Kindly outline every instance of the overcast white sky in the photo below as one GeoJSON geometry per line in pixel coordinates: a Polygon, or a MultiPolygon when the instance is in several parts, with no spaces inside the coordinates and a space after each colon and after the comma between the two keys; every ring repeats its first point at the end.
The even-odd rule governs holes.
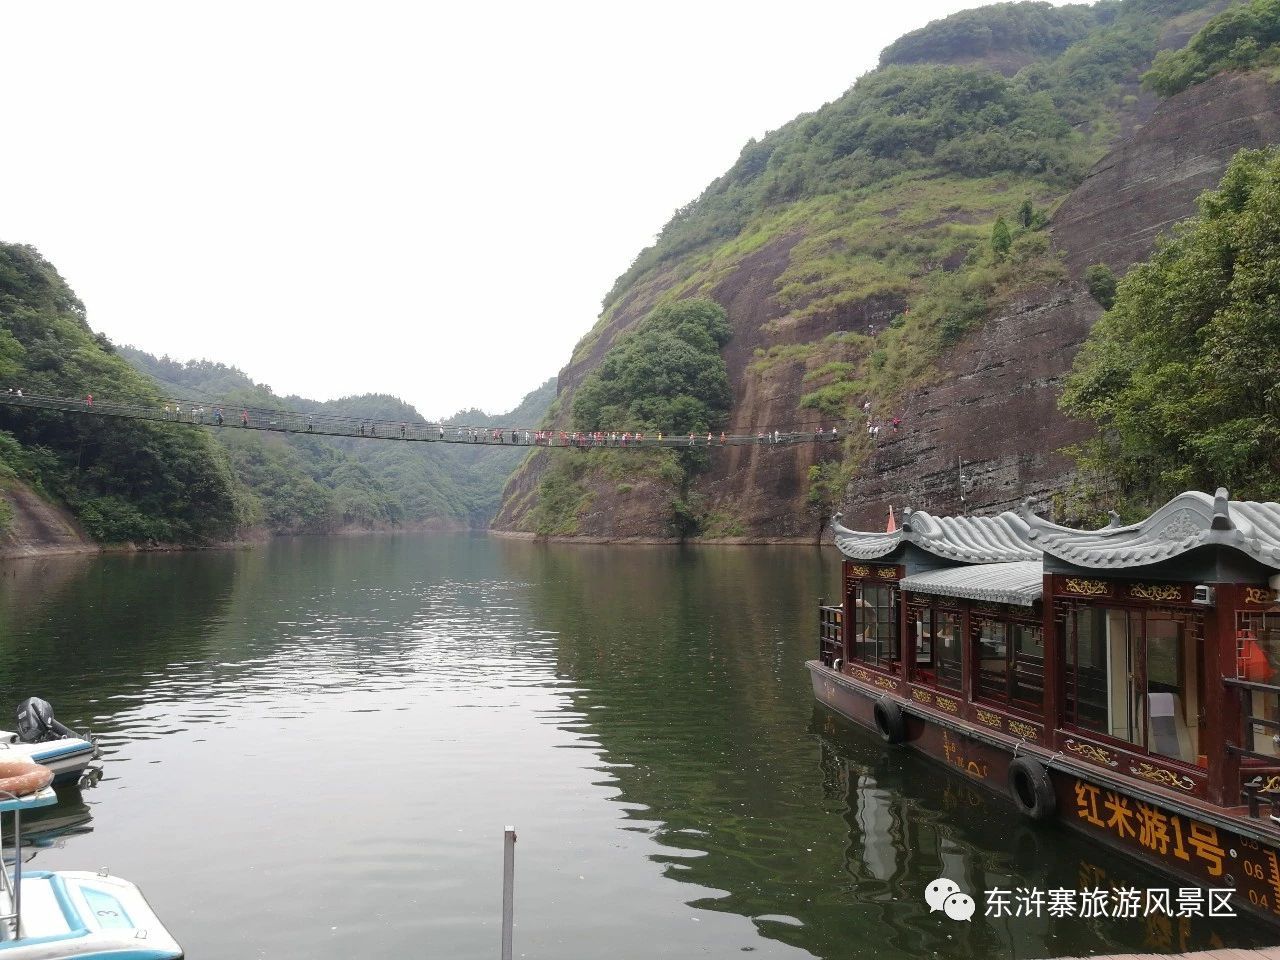
{"type": "Polygon", "coordinates": [[[206,358],[234,365],[278,390],[324,399],[369,391],[401,395],[431,418],[471,405],[498,413],[557,370],[597,317],[602,296],[673,212],[732,164],[744,142],[840,95],[897,35],[977,2],[918,0],[897,3],[718,0],[571,3],[277,2],[27,2],[0,6],[0,76],[5,92],[0,239],[37,245],[85,300],[91,325],[115,340],[179,359],[206,358]]]}

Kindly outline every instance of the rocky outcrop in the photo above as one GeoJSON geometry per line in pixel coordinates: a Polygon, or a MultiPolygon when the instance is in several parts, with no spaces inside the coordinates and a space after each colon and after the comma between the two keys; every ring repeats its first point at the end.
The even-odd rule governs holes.
{"type": "Polygon", "coordinates": [[[86,537],[73,518],[64,510],[49,503],[20,481],[10,481],[5,488],[0,488],[0,499],[7,503],[14,517],[7,530],[0,534],[0,558],[98,552],[100,548],[86,537]]]}
{"type": "Polygon", "coordinates": [[[1071,462],[1062,449],[1087,437],[1091,428],[1064,417],[1056,403],[1075,356],[1101,312],[1079,281],[1087,265],[1104,262],[1119,275],[1151,254],[1158,236],[1195,212],[1198,195],[1216,185],[1236,152],[1280,142],[1280,87],[1261,74],[1220,76],[1160,105],[1148,123],[1099,162],[1084,183],[1066,199],[1052,219],[1053,243],[1063,252],[1072,282],[1024,296],[956,349],[943,365],[939,383],[906,399],[905,430],[882,441],[868,469],[850,486],[845,521],[876,526],[888,506],[925,506],[934,512],[1005,509],[1028,497],[1042,506],[1071,479],[1071,462]]]}
{"type": "MultiPolygon", "coordinates": [[[[1054,213],[1050,233],[1067,266],[1068,281],[1026,292],[950,351],[930,384],[901,399],[902,429],[881,435],[842,503],[846,524],[876,527],[883,523],[889,505],[922,507],[934,512],[1002,509],[1029,497],[1043,505],[1070,480],[1072,464],[1063,449],[1088,436],[1089,428],[1066,418],[1057,407],[1063,381],[1100,311],[1081,280],[1087,265],[1104,262],[1119,274],[1150,254],[1159,235],[1195,212],[1196,197],[1217,183],[1231,157],[1240,150],[1280,142],[1280,87],[1261,74],[1219,76],[1151,109],[1144,100],[1132,115],[1134,127],[1054,213]]],[[[756,349],[814,343],[839,330],[875,336],[905,304],[871,298],[790,325],[779,320],[796,314],[775,301],[776,282],[800,233],[769,244],[745,258],[708,293],[725,307],[735,331],[724,353],[734,391],[731,432],[800,421],[799,398],[813,388],[803,380],[815,363],[831,361],[831,354],[762,363],[756,349]]],[[[806,502],[809,468],[836,454],[832,446],[808,444],[793,447],[739,446],[714,457],[711,470],[694,483],[712,513],[728,518],[747,538],[818,540],[822,518],[806,502]]],[[[578,533],[604,538],[660,537],[668,525],[670,496],[624,495],[601,487],[595,494],[578,533]]],[[[617,335],[647,312],[658,295],[679,283],[674,271],[630,292],[594,341],[560,374],[561,391],[571,391],[596,364],[617,335]]],[[[535,500],[536,468],[516,476],[494,526],[517,530],[535,500]]]]}

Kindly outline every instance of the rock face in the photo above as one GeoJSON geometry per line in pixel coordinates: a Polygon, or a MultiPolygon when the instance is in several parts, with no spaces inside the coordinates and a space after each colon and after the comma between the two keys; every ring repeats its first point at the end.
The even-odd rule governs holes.
{"type": "Polygon", "coordinates": [[[100,549],[86,537],[69,513],[50,504],[21,482],[13,481],[6,489],[0,489],[0,499],[6,501],[13,513],[13,521],[9,529],[0,535],[0,558],[96,552],[100,549]]]}
{"type": "Polygon", "coordinates": [[[1160,105],[1149,122],[1097,164],[1085,182],[1065,200],[1051,221],[1054,244],[1063,252],[1072,282],[1023,298],[1003,315],[991,320],[947,359],[938,384],[908,399],[905,430],[881,443],[867,475],[850,486],[845,523],[878,524],[888,503],[945,512],[967,508],[988,511],[1010,508],[1027,497],[1041,505],[1070,479],[1071,463],[1061,449],[1086,438],[1090,429],[1065,417],[1056,408],[1063,380],[1100,311],[1080,282],[1086,266],[1104,262],[1119,275],[1150,254],[1159,235],[1195,212],[1196,197],[1217,185],[1229,161],[1239,150],[1280,143],[1280,88],[1259,74],[1222,75],[1160,105]],[[962,472],[972,483],[964,502],[960,501],[962,472]]]}
{"type": "MultiPolygon", "coordinates": [[[[901,430],[881,434],[862,471],[849,486],[842,507],[846,524],[880,527],[890,504],[942,513],[966,509],[986,512],[1010,507],[1029,497],[1042,505],[1071,478],[1071,462],[1061,450],[1088,435],[1088,428],[1063,416],[1056,407],[1063,381],[1100,310],[1084,288],[1082,274],[1089,264],[1106,263],[1119,275],[1149,255],[1159,234],[1195,212],[1196,197],[1216,184],[1236,151],[1280,142],[1280,86],[1257,74],[1219,76],[1159,105],[1148,119],[1098,163],[1085,182],[1064,201],[1051,220],[1051,236],[1066,261],[1069,281],[1025,294],[954,348],[939,368],[935,382],[903,398],[901,430]]],[[[904,304],[872,298],[786,328],[775,322],[787,314],[773,295],[799,233],[757,250],[720,281],[710,295],[724,306],[736,332],[724,352],[734,393],[732,432],[800,421],[798,406],[809,367],[804,359],[767,365],[758,362],[756,348],[811,343],[839,330],[875,335],[904,304]]],[[[732,517],[746,539],[819,540],[822,520],[806,502],[809,468],[836,454],[832,445],[805,444],[793,447],[739,446],[714,457],[711,470],[695,482],[711,510],[732,517]]],[[[666,531],[668,498],[597,489],[578,533],[606,539],[661,535],[666,531]]],[[[657,295],[678,281],[669,275],[632,292],[588,350],[560,373],[560,391],[571,391],[599,361],[616,335],[644,315],[657,295]]],[[[537,470],[526,470],[513,481],[494,527],[515,530],[532,504],[537,470]]]]}

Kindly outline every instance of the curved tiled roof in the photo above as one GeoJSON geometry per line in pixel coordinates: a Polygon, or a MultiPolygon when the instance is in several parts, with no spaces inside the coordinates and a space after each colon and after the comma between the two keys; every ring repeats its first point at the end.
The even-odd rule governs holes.
{"type": "Polygon", "coordinates": [[[1233,548],[1272,568],[1280,569],[1280,504],[1229,500],[1227,491],[1220,487],[1215,496],[1193,491],[1181,494],[1143,521],[1127,526],[1112,525],[1100,530],[1084,531],[1056,525],[1035,515],[1025,503],[1019,513],[1028,526],[1030,542],[1049,555],[1083,568],[1114,569],[1141,566],[1168,560],[1201,546],[1215,545],[1233,548]]]}
{"type": "Polygon", "coordinates": [[[892,533],[859,532],[843,527],[839,522],[840,514],[836,514],[832,519],[835,543],[845,556],[857,560],[875,560],[892,553],[901,543],[903,533],[901,529],[892,533]]]}
{"type": "Polygon", "coordinates": [[[935,517],[923,511],[915,511],[906,515],[901,529],[893,533],[852,531],[839,524],[839,514],[832,520],[836,544],[845,556],[859,560],[874,560],[889,555],[905,540],[936,556],[963,563],[998,563],[1041,559],[1041,550],[1029,541],[1027,521],[1009,510],[994,517],[935,517]]]}
{"type": "Polygon", "coordinates": [[[975,599],[1029,607],[1042,597],[1043,564],[1038,560],[1022,560],[1013,562],[969,565],[924,572],[905,577],[899,582],[902,589],[926,594],[975,599]]]}

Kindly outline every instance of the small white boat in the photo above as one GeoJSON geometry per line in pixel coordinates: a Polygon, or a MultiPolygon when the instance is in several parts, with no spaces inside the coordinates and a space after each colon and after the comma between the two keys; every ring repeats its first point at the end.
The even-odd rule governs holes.
{"type": "Polygon", "coordinates": [[[57,803],[57,796],[47,785],[35,793],[0,799],[0,815],[13,814],[15,849],[12,867],[0,870],[0,959],[11,960],[182,960],[183,950],[160,922],[137,887],[128,881],[102,873],[67,871],[23,871],[21,841],[21,812],[57,803]]]}
{"type": "Polygon", "coordinates": [[[17,732],[0,730],[0,760],[28,760],[53,770],[56,784],[78,782],[91,761],[101,754],[93,735],[81,735],[54,719],[52,707],[47,701],[34,697],[22,702],[17,711],[17,732]]]}

